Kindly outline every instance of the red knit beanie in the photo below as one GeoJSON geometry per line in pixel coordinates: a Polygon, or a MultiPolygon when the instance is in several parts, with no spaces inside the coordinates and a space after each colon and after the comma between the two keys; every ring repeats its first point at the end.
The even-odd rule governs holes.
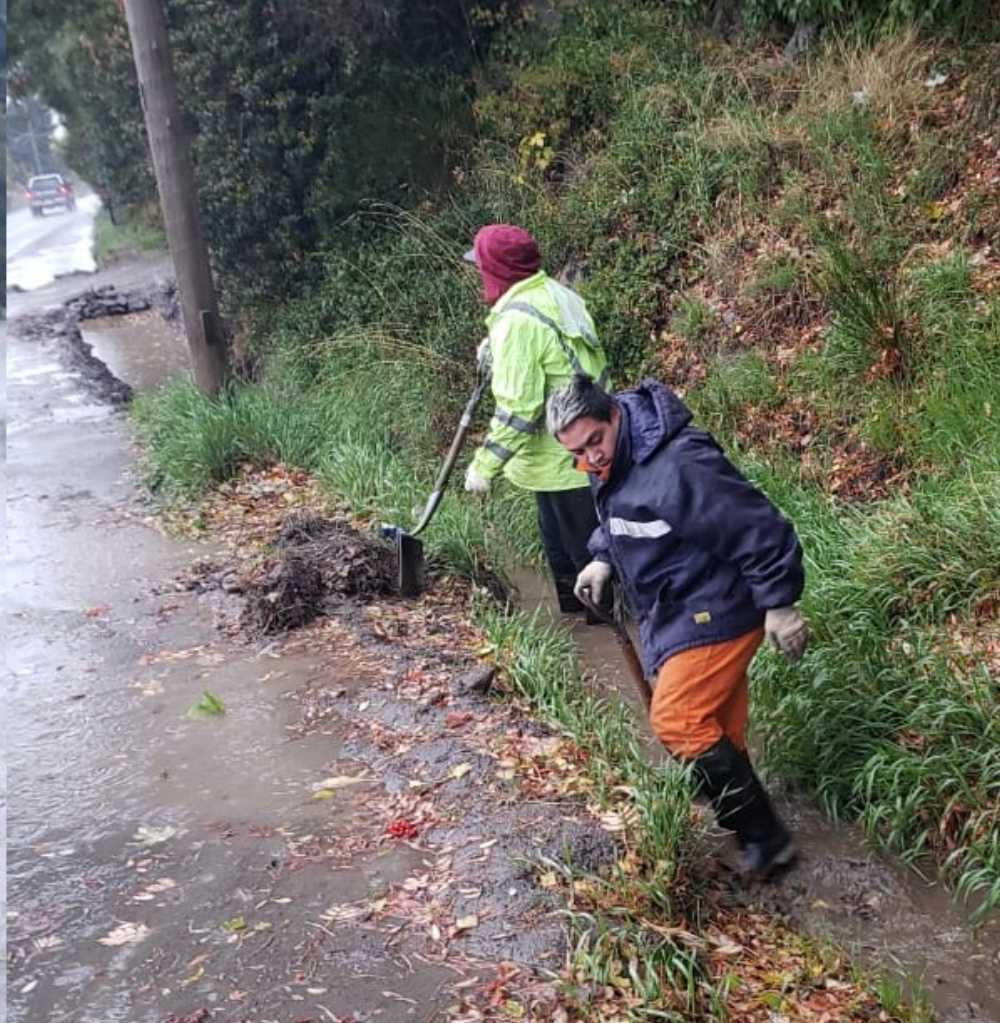
{"type": "Polygon", "coordinates": [[[541,267],[541,258],[537,242],[529,232],[518,226],[502,224],[493,224],[481,228],[475,236],[473,250],[483,283],[485,299],[491,306],[514,284],[535,274],[541,267]]]}

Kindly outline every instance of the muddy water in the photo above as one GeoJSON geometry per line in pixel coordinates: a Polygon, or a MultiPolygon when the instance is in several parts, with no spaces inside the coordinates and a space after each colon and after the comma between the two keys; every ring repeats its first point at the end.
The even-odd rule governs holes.
{"type": "Polygon", "coordinates": [[[293,693],[314,678],[335,679],[337,670],[305,654],[279,657],[270,646],[237,646],[220,639],[213,618],[230,611],[225,604],[169,587],[173,574],[209,551],[169,539],[157,532],[133,475],[131,440],[125,418],[89,401],[75,374],[66,372],[50,344],[12,339],[8,352],[9,436],[5,607],[8,642],[4,691],[9,775],[6,1005],[11,1023],[154,1023],[206,1009],[216,1018],[264,1021],[335,1017],[369,1006],[387,1021],[410,1019],[409,1004],[384,999],[381,992],[407,984],[415,999],[431,999],[443,981],[439,967],[412,975],[362,935],[338,934],[339,944],[310,924],[326,906],[413,871],[413,864],[382,855],[341,874],[306,856],[288,865],[314,833],[329,843],[350,832],[365,806],[332,806],[312,800],[313,785],[343,759],[343,731],[291,738],[300,713],[293,693]],[[200,720],[187,715],[207,689],[225,705],[225,714],[200,720]]]}
{"type": "MultiPolygon", "coordinates": [[[[10,1018],[93,1021],[161,1019],[162,1013],[125,1013],[123,995],[111,979],[132,968],[145,951],[141,945],[102,946],[99,940],[123,920],[132,922],[143,905],[129,900],[148,881],[137,864],[160,856],[194,858],[190,838],[208,818],[253,814],[264,805],[286,810],[297,803],[330,755],[330,746],[301,741],[286,751],[285,714],[273,689],[259,684],[274,664],[249,652],[224,662],[205,645],[214,639],[212,622],[188,600],[150,597],[151,584],[187,562],[191,554],[154,531],[132,499],[127,429],[122,418],[83,400],[74,380],[39,346],[13,345],[10,354],[8,381],[14,416],[10,439],[6,608],[9,625],[6,692],[9,745],[9,938],[12,955],[10,1018]],[[210,723],[185,716],[207,686],[223,700],[228,713],[210,723]],[[158,660],[166,650],[184,656],[158,660]]],[[[204,873],[185,878],[207,906],[215,899],[210,876],[225,870],[225,857],[205,856],[204,873]]],[[[173,912],[166,906],[155,924],[168,927],[173,912]]],[[[294,679],[297,666],[285,664],[282,669],[294,679]]]]}
{"type": "MultiPolygon", "coordinates": [[[[776,792],[776,803],[793,830],[802,855],[799,866],[779,882],[732,893],[733,900],[789,915],[808,933],[831,938],[857,951],[863,959],[925,992],[933,1004],[942,1023],[1000,1023],[1000,920],[973,931],[943,885],[925,880],[901,864],[872,850],[857,827],[832,824],[811,802],[795,794],[776,792]]],[[[584,667],[599,688],[613,687],[635,708],[648,738],[651,755],[662,755],[647,726],[632,682],[627,675],[613,634],[605,627],[588,626],[575,617],[571,626],[584,667]]],[[[541,576],[529,570],[515,576],[524,609],[541,608],[555,618],[559,618],[552,590],[541,576]]]]}
{"type": "Polygon", "coordinates": [[[189,374],[189,359],[184,336],[179,325],[167,323],[156,311],[148,312],[119,317],[108,317],[84,321],[79,324],[84,340],[91,345],[93,355],[105,363],[112,374],[138,391],[148,390],[172,378],[189,374]]]}

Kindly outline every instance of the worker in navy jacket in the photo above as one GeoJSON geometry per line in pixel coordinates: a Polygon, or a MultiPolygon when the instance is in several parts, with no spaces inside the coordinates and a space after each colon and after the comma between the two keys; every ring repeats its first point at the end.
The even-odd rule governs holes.
{"type": "Polygon", "coordinates": [[[593,560],[578,574],[576,591],[597,602],[615,574],[638,623],[642,658],[647,675],[657,679],[649,717],[655,733],[675,756],[693,762],[693,775],[712,804],[721,825],[735,832],[742,851],[742,869],[762,877],[791,862],[796,854],[789,833],[775,813],[747,755],[748,666],[764,637],[793,661],[803,656],[808,630],[796,606],[804,585],[801,549],[793,528],[764,495],[739,473],[709,434],[691,426],[691,412],[669,389],[652,380],[611,396],[586,376],[579,375],[547,401],[547,422],[550,432],[575,456],[577,467],[588,473],[600,523],[589,544],[593,560]]]}

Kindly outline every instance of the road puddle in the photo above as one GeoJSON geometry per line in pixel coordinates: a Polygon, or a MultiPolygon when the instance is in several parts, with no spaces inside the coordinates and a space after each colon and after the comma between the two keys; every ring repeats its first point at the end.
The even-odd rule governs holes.
{"type": "MultiPolygon", "coordinates": [[[[789,916],[807,933],[830,938],[859,954],[864,961],[923,989],[937,1010],[939,1023],[1000,1023],[1000,921],[994,920],[974,931],[946,888],[938,882],[923,880],[915,871],[872,850],[856,826],[832,823],[807,798],[775,788],[777,805],[794,833],[802,855],[800,866],[779,882],[734,894],[737,901],[789,916]]],[[[615,639],[608,627],[586,625],[578,615],[566,621],[577,644],[582,666],[600,690],[616,689],[637,713],[652,756],[664,755],[650,732],[615,639]]],[[[552,587],[536,572],[528,568],[513,575],[524,611],[539,610],[556,621],[560,619],[552,587]]]]}
{"type": "Polygon", "coordinates": [[[79,325],[84,341],[90,345],[94,356],[106,364],[112,374],[139,392],[155,388],[174,378],[189,375],[189,361],[185,338],[179,326],[168,323],[155,311],[116,317],[107,317],[83,321],[79,325]]]}

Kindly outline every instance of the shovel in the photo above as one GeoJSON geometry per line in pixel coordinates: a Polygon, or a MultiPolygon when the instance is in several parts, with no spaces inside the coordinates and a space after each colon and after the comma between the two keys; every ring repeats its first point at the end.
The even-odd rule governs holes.
{"type": "Polygon", "coordinates": [[[384,524],[381,529],[381,536],[395,542],[398,562],[398,587],[401,595],[408,598],[418,596],[424,586],[425,570],[423,543],[416,538],[428,525],[440,504],[446,486],[473,419],[476,409],[489,380],[488,368],[481,365],[477,374],[477,384],[471,394],[463,412],[449,450],[419,520],[413,529],[408,531],[397,525],[384,524]]]}
{"type": "Polygon", "coordinates": [[[576,594],[589,613],[598,620],[612,627],[625,659],[627,667],[644,707],[649,710],[652,698],[652,689],[646,677],[640,660],[626,628],[613,613],[609,614],[592,602],[586,592],[576,594]]]}

